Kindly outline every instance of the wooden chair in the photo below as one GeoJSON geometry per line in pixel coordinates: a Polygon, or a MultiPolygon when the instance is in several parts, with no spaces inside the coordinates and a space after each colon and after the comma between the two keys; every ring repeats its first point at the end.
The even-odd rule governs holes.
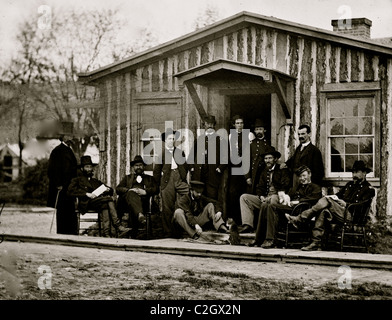
{"type": "Polygon", "coordinates": [[[77,215],[78,223],[78,234],[83,234],[87,233],[88,230],[97,230],[99,236],[102,236],[102,229],[101,218],[99,213],[93,210],[90,210],[85,213],[81,213],[78,208],[78,198],[76,198],[75,203],[75,210],[77,215]]]}
{"type": "MultiPolygon", "coordinates": [[[[275,240],[279,247],[279,243],[283,243],[282,247],[285,248],[302,246],[308,243],[310,239],[311,233],[311,229],[308,224],[301,225],[299,229],[295,228],[292,224],[288,223],[287,219],[283,215],[279,217],[279,225],[275,240]]],[[[310,208],[311,204],[307,202],[302,202],[295,205],[292,209],[288,209],[285,213],[295,216],[299,215],[303,211],[310,208]]]]}
{"type": "MultiPolygon", "coordinates": [[[[1,218],[1,214],[4,208],[6,201],[4,200],[0,200],[0,208],[1,206],[0,211],[0,216],[1,218]]],[[[0,238],[0,243],[2,243],[4,239],[4,237],[1,233],[0,238]]]]}
{"type": "MultiPolygon", "coordinates": [[[[159,205],[157,204],[156,195],[154,195],[149,197],[148,206],[147,208],[147,205],[144,209],[144,214],[146,219],[145,228],[143,227],[138,230],[143,231],[145,230],[146,234],[146,239],[148,240],[152,238],[152,232],[153,234],[152,227],[152,215],[158,213],[159,211],[159,205]]],[[[129,214],[128,210],[125,208],[123,203],[121,206],[122,209],[119,208],[117,201],[117,209],[122,211],[121,216],[125,214],[127,214],[129,220],[129,214]]]]}
{"type": "Polygon", "coordinates": [[[369,219],[369,214],[373,198],[356,203],[347,204],[344,214],[344,221],[340,223],[336,221],[332,221],[327,230],[325,244],[326,248],[330,242],[337,244],[340,250],[343,251],[347,248],[349,249],[362,250],[368,253],[368,247],[366,237],[366,225],[369,219]],[[348,219],[348,212],[351,216],[351,219],[348,219]]]}

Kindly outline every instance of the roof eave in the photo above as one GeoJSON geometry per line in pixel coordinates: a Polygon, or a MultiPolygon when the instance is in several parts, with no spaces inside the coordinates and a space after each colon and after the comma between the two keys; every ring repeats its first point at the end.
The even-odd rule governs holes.
{"type": "Polygon", "coordinates": [[[228,18],[222,20],[211,25],[180,37],[152,48],[118,62],[113,63],[90,72],[78,73],[79,81],[86,84],[90,84],[103,77],[111,74],[131,67],[135,67],[139,64],[148,61],[159,59],[162,55],[183,50],[187,47],[191,47],[195,42],[206,41],[210,41],[221,36],[223,34],[227,33],[227,30],[238,29],[247,24],[254,24],[277,29],[296,34],[300,36],[311,37],[358,48],[377,52],[383,54],[392,55],[392,48],[374,41],[365,39],[361,39],[351,36],[336,34],[335,32],[309,26],[272,17],[268,17],[261,15],[244,11],[228,18]]]}

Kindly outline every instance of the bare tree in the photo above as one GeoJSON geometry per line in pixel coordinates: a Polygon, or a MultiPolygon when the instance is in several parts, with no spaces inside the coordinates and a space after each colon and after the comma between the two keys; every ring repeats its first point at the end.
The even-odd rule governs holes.
{"type": "Polygon", "coordinates": [[[218,8],[210,4],[208,4],[204,10],[205,11],[199,12],[199,13],[193,25],[194,29],[197,30],[207,26],[219,20],[220,16],[218,8]]]}
{"type": "MultiPolygon", "coordinates": [[[[35,15],[21,24],[16,39],[18,47],[18,55],[13,59],[3,75],[10,84],[21,85],[28,88],[29,99],[33,101],[37,117],[44,119],[72,120],[75,124],[76,132],[85,146],[90,142],[90,138],[97,133],[98,117],[98,109],[93,106],[99,96],[94,87],[83,86],[77,80],[77,73],[89,71],[122,59],[157,43],[150,30],[142,29],[139,39],[121,39],[118,35],[127,28],[127,21],[114,10],[95,10],[89,11],[71,10],[62,12],[53,10],[49,29],[40,29],[37,20],[39,16],[35,15]]],[[[26,111],[22,115],[26,117],[26,111]]]]}

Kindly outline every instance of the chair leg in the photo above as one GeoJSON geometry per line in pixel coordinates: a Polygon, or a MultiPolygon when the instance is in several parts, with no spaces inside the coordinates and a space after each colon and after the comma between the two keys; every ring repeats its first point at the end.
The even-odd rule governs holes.
{"type": "Polygon", "coordinates": [[[341,237],[340,250],[343,251],[344,243],[344,233],[345,229],[344,225],[342,226],[341,237]]]}
{"type": "Polygon", "coordinates": [[[152,231],[151,228],[151,214],[152,213],[148,212],[144,215],[146,215],[146,236],[147,240],[150,240],[152,231]]]}
{"type": "Polygon", "coordinates": [[[77,224],[77,234],[80,235],[80,213],[78,210],[77,215],[77,221],[78,219],[77,224]]]}
{"type": "Polygon", "coordinates": [[[289,234],[289,225],[287,222],[286,229],[285,244],[285,248],[288,248],[289,234]]]}
{"type": "Polygon", "coordinates": [[[101,219],[101,212],[99,212],[97,213],[98,217],[98,232],[100,238],[102,236],[102,232],[101,219]]]}
{"type": "Polygon", "coordinates": [[[366,232],[365,227],[362,227],[363,235],[363,239],[367,254],[369,252],[368,250],[368,246],[366,238],[366,232]]]}

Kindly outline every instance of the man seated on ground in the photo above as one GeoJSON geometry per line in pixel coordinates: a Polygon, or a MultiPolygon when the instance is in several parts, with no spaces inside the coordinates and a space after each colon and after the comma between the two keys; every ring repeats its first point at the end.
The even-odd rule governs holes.
{"type": "MultiPolygon", "coordinates": [[[[348,182],[336,195],[327,195],[318,200],[318,202],[309,209],[304,211],[299,216],[291,216],[286,213],[286,217],[293,226],[297,228],[302,223],[316,216],[315,225],[312,231],[312,240],[310,244],[301,249],[305,251],[321,250],[321,243],[325,228],[325,220],[330,222],[334,219],[342,223],[344,219],[344,213],[347,205],[351,203],[356,203],[367,200],[375,196],[375,192],[368,181],[366,179],[366,174],[370,172],[363,161],[360,160],[355,162],[352,168],[352,173],[353,181],[348,182]]],[[[350,212],[348,214],[347,220],[351,220],[350,212]]]]}
{"type": "Polygon", "coordinates": [[[260,209],[262,203],[269,203],[273,204],[283,200],[283,198],[280,199],[284,193],[288,191],[290,183],[290,174],[288,168],[281,169],[279,164],[277,162],[281,155],[280,152],[276,151],[274,147],[270,147],[262,156],[266,165],[260,176],[260,178],[256,190],[257,195],[249,194],[243,194],[240,198],[240,202],[242,226],[239,227],[239,233],[250,233],[254,231],[254,209],[260,209]]]}
{"type": "Polygon", "coordinates": [[[292,210],[295,206],[301,202],[315,203],[322,195],[321,187],[318,185],[311,182],[311,170],[306,166],[302,166],[297,169],[295,173],[298,177],[299,184],[295,188],[291,188],[288,194],[284,196],[284,202],[281,204],[262,204],[261,207],[256,233],[255,240],[247,246],[260,246],[263,248],[270,248],[274,246],[274,241],[279,219],[285,219],[284,213],[292,210]]]}
{"type": "Polygon", "coordinates": [[[145,224],[145,213],[149,208],[149,203],[150,197],[158,193],[159,190],[154,178],[144,173],[145,164],[141,156],[138,154],[130,164],[132,168],[132,172],[124,177],[120,182],[116,188],[116,192],[118,196],[117,211],[120,218],[125,212],[129,213],[128,226],[132,228],[132,230],[130,234],[131,238],[136,238],[138,231],[139,223],[145,224]]]}
{"type": "Polygon", "coordinates": [[[207,240],[203,233],[202,227],[209,222],[212,221],[214,228],[220,232],[228,232],[224,221],[222,218],[222,209],[221,204],[217,201],[202,195],[204,188],[204,183],[193,179],[190,183],[190,192],[186,197],[182,197],[178,203],[177,208],[174,213],[174,221],[194,239],[201,238],[207,240]]]}
{"type": "Polygon", "coordinates": [[[99,180],[93,177],[94,173],[94,168],[97,164],[92,163],[91,156],[82,156],[80,162],[81,175],[78,176],[72,179],[68,189],[68,195],[72,197],[76,197],[79,199],[78,208],[81,213],[84,213],[90,210],[97,211],[101,216],[103,236],[106,237],[110,237],[111,233],[111,222],[112,222],[118,237],[122,237],[131,230],[122,226],[118,218],[113,198],[113,189],[107,186],[99,180]],[[103,193],[99,195],[93,192],[93,191],[102,186],[104,187],[103,193]]]}

